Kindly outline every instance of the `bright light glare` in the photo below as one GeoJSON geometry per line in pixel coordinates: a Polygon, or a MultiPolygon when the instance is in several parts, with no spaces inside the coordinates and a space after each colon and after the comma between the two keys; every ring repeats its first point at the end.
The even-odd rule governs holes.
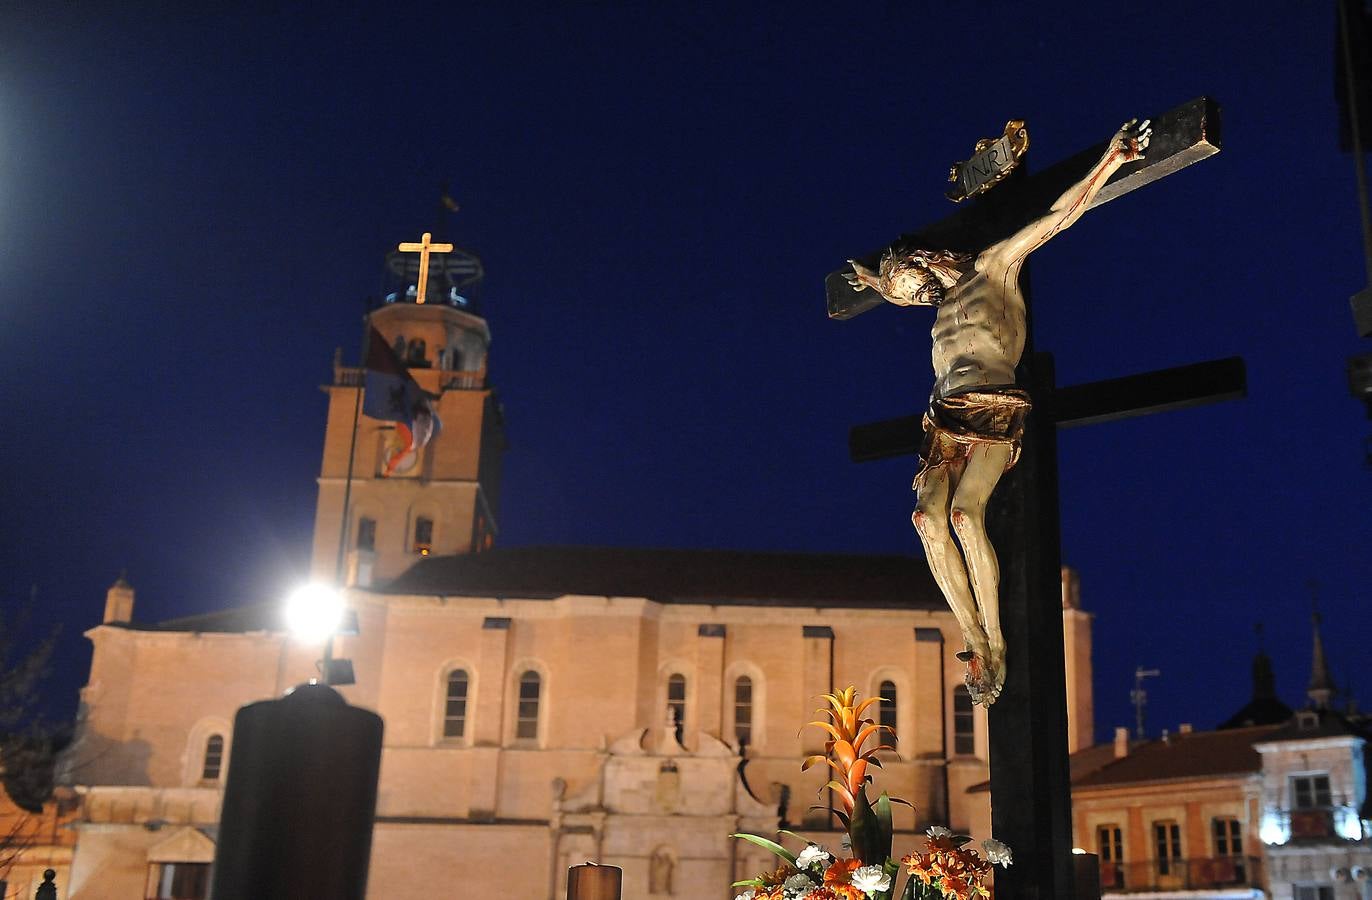
{"type": "Polygon", "coordinates": [[[294,591],[286,601],[285,618],[287,626],[294,636],[303,642],[319,643],[334,634],[341,624],[344,608],[342,597],[336,589],[312,582],[302,586],[294,591]]]}

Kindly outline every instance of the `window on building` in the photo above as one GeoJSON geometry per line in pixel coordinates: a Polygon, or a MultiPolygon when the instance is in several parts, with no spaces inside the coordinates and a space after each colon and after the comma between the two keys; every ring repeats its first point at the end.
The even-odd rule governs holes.
{"type": "Polygon", "coordinates": [[[397,357],[401,359],[405,358],[406,348],[406,342],[404,336],[396,336],[393,346],[393,349],[397,357]]]}
{"type": "Polygon", "coordinates": [[[224,739],[222,735],[215,734],[210,736],[207,741],[203,760],[202,773],[202,779],[206,781],[218,781],[222,770],[224,747],[224,739]]]}
{"type": "Polygon", "coordinates": [[[892,730],[883,732],[881,743],[887,744],[893,748],[897,746],[897,736],[894,730],[897,724],[897,690],[894,681],[882,681],[879,687],[878,694],[880,699],[878,704],[878,725],[887,726],[892,730]]]}
{"type": "Polygon", "coordinates": [[[537,739],[539,728],[539,713],[541,689],[541,677],[536,671],[526,671],[520,677],[518,687],[519,694],[516,727],[516,739],[537,739]]]}
{"type": "Polygon", "coordinates": [[[1217,817],[1212,820],[1212,831],[1216,857],[1242,856],[1241,824],[1237,818],[1231,817],[1217,817]]]}
{"type": "Polygon", "coordinates": [[[960,685],[953,691],[954,743],[954,752],[958,755],[975,755],[975,723],[972,698],[967,687],[960,685]]]}
{"type": "Polygon", "coordinates": [[[426,366],[426,342],[422,339],[417,338],[410,341],[406,354],[405,359],[407,366],[422,367],[426,366]]]}
{"type": "Polygon", "coordinates": [[[1293,900],[1334,900],[1335,896],[1333,887],[1329,885],[1294,885],[1293,900]]]}
{"type": "Polygon", "coordinates": [[[734,692],[734,731],[739,747],[743,748],[751,743],[753,711],[753,688],[751,678],[747,676],[741,676],[735,681],[734,692]]]}
{"type": "Polygon", "coordinates": [[[210,867],[210,863],[189,863],[177,862],[153,864],[153,875],[152,879],[155,893],[149,893],[149,900],[204,900],[208,896],[210,867]]]}
{"type": "Polygon", "coordinates": [[[1154,822],[1153,826],[1155,845],[1155,857],[1159,875],[1176,874],[1182,855],[1179,823],[1170,820],[1154,822]]]}
{"type": "Polygon", "coordinates": [[[417,517],[414,526],[414,552],[424,557],[431,553],[433,541],[433,520],[426,517],[417,517]]]}
{"type": "Polygon", "coordinates": [[[1123,861],[1122,831],[1119,826],[1112,824],[1099,826],[1097,830],[1097,845],[1101,863],[1118,863],[1123,861]]]}
{"type": "Polygon", "coordinates": [[[468,672],[460,669],[450,673],[447,678],[443,734],[444,738],[459,738],[464,737],[469,684],[468,672]]]}
{"type": "Polygon", "coordinates": [[[1290,778],[1292,805],[1292,809],[1319,809],[1331,807],[1330,781],[1327,774],[1294,775],[1290,778]]]}
{"type": "Polygon", "coordinates": [[[361,517],[358,522],[356,546],[360,551],[375,551],[376,521],[368,517],[361,517]]]}
{"type": "Polygon", "coordinates": [[[677,741],[681,743],[684,739],[686,708],[686,680],[684,675],[674,674],[669,677],[667,684],[667,704],[672,713],[675,726],[675,733],[677,741]]]}
{"type": "Polygon", "coordinates": [[[494,537],[494,530],[490,521],[486,514],[478,508],[474,515],[470,552],[477,553],[490,549],[493,545],[494,537]]]}

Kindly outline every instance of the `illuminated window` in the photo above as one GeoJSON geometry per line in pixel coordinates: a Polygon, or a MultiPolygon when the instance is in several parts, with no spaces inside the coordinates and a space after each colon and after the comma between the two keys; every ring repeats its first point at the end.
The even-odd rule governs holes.
{"type": "Polygon", "coordinates": [[[222,770],[224,747],[224,738],[216,733],[207,739],[202,770],[202,779],[206,781],[218,781],[222,770]]]}
{"type": "Polygon", "coordinates": [[[975,723],[972,699],[966,686],[961,685],[954,689],[953,696],[954,752],[958,755],[975,755],[975,723]]]}
{"type": "Polygon", "coordinates": [[[481,552],[489,549],[493,546],[494,532],[490,521],[482,511],[478,510],[474,516],[470,551],[474,553],[481,552]]]}
{"type": "Polygon", "coordinates": [[[897,737],[894,730],[897,724],[897,689],[894,681],[882,681],[879,687],[878,725],[887,726],[892,730],[882,732],[882,738],[881,742],[894,748],[897,744],[897,737]]]}
{"type": "Polygon", "coordinates": [[[516,727],[516,739],[537,739],[539,727],[539,713],[541,686],[541,677],[536,671],[526,671],[520,676],[516,727]]]}
{"type": "Polygon", "coordinates": [[[363,517],[358,521],[357,538],[357,549],[365,551],[374,551],[375,547],[376,527],[376,521],[368,517],[363,517]]]}
{"type": "Polygon", "coordinates": [[[149,894],[150,900],[203,900],[208,896],[210,863],[169,862],[153,864],[152,882],[156,893],[149,894]]]}
{"type": "Polygon", "coordinates": [[[1328,774],[1294,775],[1290,780],[1292,803],[1292,809],[1312,809],[1327,808],[1331,806],[1331,794],[1328,774]]]}
{"type": "Polygon", "coordinates": [[[686,680],[684,675],[674,674],[669,677],[667,685],[667,704],[673,715],[676,739],[679,743],[683,741],[686,711],[686,680]]]}
{"type": "Polygon", "coordinates": [[[468,673],[464,670],[456,670],[448,675],[446,691],[443,736],[459,738],[464,735],[469,683],[468,673]]]}
{"type": "Polygon", "coordinates": [[[740,748],[746,747],[751,741],[751,729],[753,713],[753,688],[751,679],[747,676],[741,676],[735,681],[734,694],[734,729],[736,738],[740,748]]]}
{"type": "Polygon", "coordinates": [[[414,534],[414,552],[422,556],[427,556],[432,552],[433,532],[433,521],[426,517],[419,517],[415,519],[414,534]]]}
{"type": "Polygon", "coordinates": [[[1154,822],[1153,826],[1155,845],[1155,857],[1159,875],[1172,875],[1182,857],[1179,823],[1170,820],[1154,822]]]}

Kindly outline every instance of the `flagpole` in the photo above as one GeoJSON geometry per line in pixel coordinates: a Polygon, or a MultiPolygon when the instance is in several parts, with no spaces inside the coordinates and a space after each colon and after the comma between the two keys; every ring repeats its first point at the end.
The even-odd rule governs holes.
{"type": "Polygon", "coordinates": [[[349,529],[350,498],[356,452],[356,444],[364,390],[366,365],[369,351],[371,326],[369,310],[364,319],[361,355],[357,371],[357,386],[344,494],[334,580],[336,585],[341,588],[343,584],[347,542],[349,529]]]}

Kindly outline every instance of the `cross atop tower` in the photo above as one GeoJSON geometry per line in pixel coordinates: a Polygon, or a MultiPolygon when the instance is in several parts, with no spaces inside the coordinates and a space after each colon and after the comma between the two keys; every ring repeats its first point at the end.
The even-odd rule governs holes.
{"type": "Polygon", "coordinates": [[[420,242],[401,242],[397,248],[400,252],[418,252],[420,256],[420,263],[417,287],[416,304],[421,304],[425,303],[428,278],[429,262],[429,254],[434,253],[448,253],[454,251],[454,245],[450,243],[432,243],[432,233],[424,232],[420,242]]]}

